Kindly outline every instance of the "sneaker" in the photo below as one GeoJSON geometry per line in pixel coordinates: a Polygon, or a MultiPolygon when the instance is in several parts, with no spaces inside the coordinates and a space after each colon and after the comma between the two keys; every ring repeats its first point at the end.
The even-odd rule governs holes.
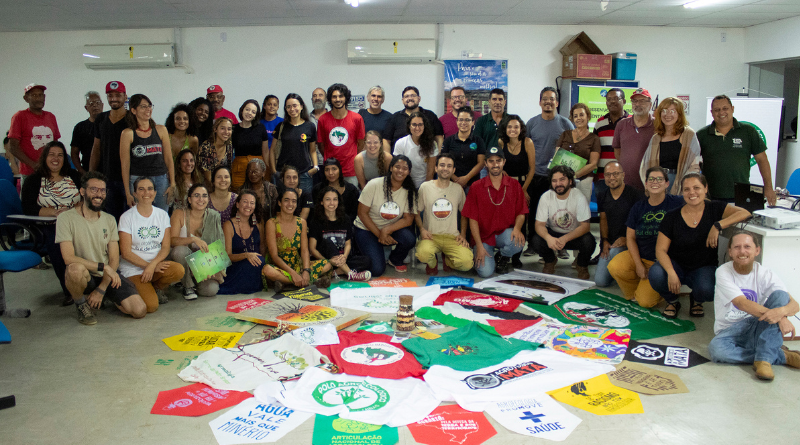
{"type": "Polygon", "coordinates": [[[314,284],[318,287],[316,288],[322,288],[326,289],[330,287],[331,281],[331,275],[330,273],[326,273],[319,277],[314,284]]]}
{"type": "Polygon", "coordinates": [[[88,325],[96,325],[97,321],[88,302],[75,306],[79,316],[78,320],[81,324],[88,325]]]}
{"type": "Polygon", "coordinates": [[[542,272],[544,274],[554,274],[556,265],[556,261],[551,263],[545,263],[543,267],[542,272]]]}
{"type": "Polygon", "coordinates": [[[370,280],[371,278],[371,272],[369,271],[358,272],[354,270],[351,270],[348,276],[348,280],[351,281],[363,281],[365,282],[370,280]]]}
{"type": "Polygon", "coordinates": [[[558,251],[558,258],[561,259],[569,259],[569,252],[565,249],[561,249],[563,250],[558,251]]]}
{"type": "Polygon", "coordinates": [[[399,273],[406,273],[408,269],[408,268],[405,264],[395,265],[390,261],[386,261],[388,262],[386,263],[395,268],[395,270],[399,273]]]}
{"type": "Polygon", "coordinates": [[[164,290],[162,289],[156,289],[156,293],[158,298],[158,303],[161,305],[166,304],[170,301],[169,300],[164,290]]]}
{"type": "Polygon", "coordinates": [[[534,248],[533,247],[532,243],[529,243],[528,248],[524,251],[523,255],[526,256],[532,256],[536,255],[536,252],[534,248]]]}
{"type": "Polygon", "coordinates": [[[182,292],[185,300],[194,300],[198,298],[198,296],[196,293],[195,289],[192,287],[184,287],[182,292]]]}
{"type": "Polygon", "coordinates": [[[753,368],[758,379],[768,381],[772,381],[774,378],[774,373],[770,363],[763,361],[754,361],[753,368]]]}
{"type": "Polygon", "coordinates": [[[495,272],[499,274],[506,274],[510,272],[512,267],[511,266],[511,258],[503,256],[501,256],[496,263],[495,272]]]}
{"type": "Polygon", "coordinates": [[[578,266],[576,268],[578,272],[578,279],[584,280],[588,280],[590,279],[590,275],[588,269],[588,267],[584,267],[578,266]]]}

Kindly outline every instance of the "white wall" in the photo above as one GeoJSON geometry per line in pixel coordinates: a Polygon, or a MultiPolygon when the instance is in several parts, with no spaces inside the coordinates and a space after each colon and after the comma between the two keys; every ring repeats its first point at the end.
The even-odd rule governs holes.
{"type": "MultiPolygon", "coordinates": [[[[14,111],[27,107],[22,98],[23,87],[34,80],[48,86],[46,109],[57,115],[64,141],[69,142],[73,125],[85,118],[83,95],[89,89],[101,91],[109,80],[120,80],[126,84],[129,94],[146,93],[155,103],[154,118],[162,123],[173,104],[203,95],[208,84],[220,84],[227,95],[226,108],[236,111],[243,101],[250,98],[261,100],[267,94],[275,94],[282,99],[288,92],[298,92],[307,100],[314,87],[343,81],[357,94],[365,94],[370,86],[379,82],[387,91],[386,108],[391,111],[399,110],[402,87],[414,84],[421,90],[422,106],[441,114],[443,102],[441,65],[347,65],[344,45],[347,39],[392,38],[436,38],[436,25],[360,25],[356,26],[325,26],[193,28],[183,30],[183,62],[194,67],[195,73],[190,75],[179,69],[162,70],[94,71],[84,68],[81,56],[83,44],[120,43],[149,43],[172,41],[172,30],[77,31],[69,32],[0,33],[0,104],[0,122],[9,122],[14,111]],[[227,42],[220,42],[220,32],[227,32],[227,42]]],[[[443,33],[442,58],[460,58],[462,48],[483,53],[485,58],[507,58],[509,62],[509,110],[527,118],[539,113],[538,92],[560,74],[560,48],[568,38],[582,30],[586,31],[604,52],[625,51],[638,53],[637,79],[655,95],[691,94],[691,126],[698,128],[704,125],[705,97],[746,85],[747,72],[743,54],[745,30],[739,29],[666,28],[660,27],[446,25],[443,33]],[[721,31],[727,32],[727,43],[720,42],[721,31]]]]}
{"type": "Polygon", "coordinates": [[[800,38],[800,16],[750,27],[745,29],[745,40],[744,59],[746,63],[760,62],[800,57],[800,45],[796,45],[800,38]]]}

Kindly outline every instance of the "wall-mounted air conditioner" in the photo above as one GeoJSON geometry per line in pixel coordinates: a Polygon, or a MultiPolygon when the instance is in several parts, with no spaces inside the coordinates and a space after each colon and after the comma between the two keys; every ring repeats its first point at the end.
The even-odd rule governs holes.
{"type": "Polygon", "coordinates": [[[436,57],[436,45],[434,39],[405,39],[401,40],[347,40],[347,55],[348,63],[353,64],[382,63],[392,63],[413,64],[434,62],[436,57]]]}
{"type": "Polygon", "coordinates": [[[84,45],[82,56],[86,67],[93,70],[116,69],[137,69],[170,68],[175,66],[175,51],[173,43],[162,43],[158,44],[134,44],[84,45]]]}

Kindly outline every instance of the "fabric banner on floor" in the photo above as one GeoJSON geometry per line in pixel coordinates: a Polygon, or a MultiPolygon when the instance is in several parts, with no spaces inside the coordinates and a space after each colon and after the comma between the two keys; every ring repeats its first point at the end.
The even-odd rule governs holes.
{"type": "Polygon", "coordinates": [[[188,366],[199,356],[199,352],[171,351],[149,356],[143,359],[142,363],[146,370],[156,374],[175,375],[188,366]]]}
{"type": "Polygon", "coordinates": [[[644,412],[639,395],[632,391],[613,385],[606,374],[571,385],[548,393],[560,402],[579,408],[591,413],[600,415],[639,414],[644,412]]]}
{"type": "Polygon", "coordinates": [[[467,411],[457,405],[438,406],[433,412],[424,419],[416,423],[409,424],[408,428],[416,442],[429,445],[455,444],[462,445],[479,445],[496,435],[496,430],[482,412],[475,412],[467,411]]]}
{"type": "Polygon", "coordinates": [[[677,374],[660,371],[636,363],[624,361],[617,366],[617,370],[608,374],[611,382],[617,386],[639,393],[652,395],[685,393],[689,393],[688,389],[677,374]]]}
{"type": "Polygon", "coordinates": [[[449,288],[461,286],[472,286],[474,283],[474,279],[457,276],[432,276],[427,280],[426,286],[438,285],[442,288],[449,288]]]}
{"type": "Polygon", "coordinates": [[[533,299],[533,303],[538,303],[542,305],[550,305],[569,296],[595,285],[595,282],[521,270],[515,270],[514,272],[490,278],[475,284],[475,288],[487,291],[533,299]]]}
{"type": "Polygon", "coordinates": [[[235,315],[236,318],[270,326],[286,326],[293,329],[309,326],[315,326],[332,323],[340,330],[369,317],[370,313],[342,307],[336,307],[290,299],[281,299],[268,304],[243,311],[235,315]]]}
{"type": "Polygon", "coordinates": [[[560,332],[546,343],[545,347],[576,357],[614,365],[622,362],[630,340],[630,329],[615,329],[586,326],[570,326],[560,332]]]}
{"type": "Polygon", "coordinates": [[[581,419],[571,413],[548,395],[543,393],[529,395],[529,397],[508,401],[491,403],[486,408],[486,412],[499,423],[513,432],[538,438],[556,441],[564,441],[580,423],[581,419]]]}
{"type": "Polygon", "coordinates": [[[395,288],[375,287],[356,289],[335,288],[330,293],[330,300],[331,306],[339,307],[374,313],[392,314],[397,312],[399,307],[399,296],[404,295],[412,295],[414,311],[424,307],[432,306],[434,301],[441,293],[441,288],[437,285],[433,286],[417,287],[411,288],[407,287],[395,288]]]}
{"type": "Polygon", "coordinates": [[[625,359],[629,361],[643,363],[680,368],[688,368],[709,362],[710,360],[690,349],[685,347],[661,345],[656,344],[631,341],[625,359]]]}
{"type": "Polygon", "coordinates": [[[395,445],[399,439],[397,428],[384,425],[374,425],[353,420],[343,419],[337,416],[327,416],[316,414],[313,433],[312,445],[395,445]]]}
{"type": "Polygon", "coordinates": [[[159,392],[156,400],[151,410],[151,414],[194,417],[209,414],[235,405],[244,400],[252,397],[251,393],[238,391],[219,390],[200,383],[194,384],[171,390],[159,392]]]}
{"type": "Polygon", "coordinates": [[[465,306],[473,306],[491,308],[506,312],[513,312],[521,303],[521,301],[487,294],[481,294],[470,291],[462,290],[450,290],[440,295],[434,302],[434,306],[442,305],[446,302],[456,303],[465,306]]]}
{"type": "Polygon", "coordinates": [[[260,402],[254,398],[246,400],[217,418],[208,423],[219,445],[226,445],[275,442],[288,434],[314,415],[311,413],[293,410],[278,404],[269,404],[260,402]]]}
{"type": "Polygon", "coordinates": [[[245,332],[252,328],[256,323],[239,320],[226,313],[197,318],[196,320],[198,328],[205,330],[210,330],[230,332],[245,332]]]}
{"type": "Polygon", "coordinates": [[[568,324],[584,324],[607,328],[623,328],[631,330],[631,340],[648,339],[691,331],[695,329],[694,323],[688,320],[668,319],[655,310],[644,308],[621,297],[596,289],[589,289],[560,301],[551,306],[540,305],[525,303],[525,305],[542,314],[568,324]]]}
{"type": "Polygon", "coordinates": [[[351,375],[369,376],[390,379],[397,379],[409,377],[421,377],[425,371],[415,357],[400,344],[390,344],[391,336],[363,331],[350,332],[343,330],[340,334],[340,343],[336,345],[320,346],[316,349],[326,356],[346,374],[351,375]]]}
{"type": "Polygon", "coordinates": [[[318,326],[309,326],[291,331],[291,335],[308,344],[314,346],[338,344],[340,340],[335,326],[331,324],[326,324],[318,326]]]}
{"type": "Polygon", "coordinates": [[[274,298],[288,298],[306,301],[316,301],[328,298],[328,295],[322,293],[314,284],[313,285],[299,289],[293,290],[285,290],[280,293],[274,295],[274,298]]]}
{"type": "Polygon", "coordinates": [[[233,333],[206,331],[191,330],[180,334],[163,339],[164,343],[173,350],[180,351],[207,351],[216,348],[226,348],[235,345],[244,333],[233,333]]]}
{"type": "Polygon", "coordinates": [[[237,313],[273,302],[270,300],[260,298],[250,298],[252,299],[238,300],[227,301],[227,311],[237,313]]]}
{"type": "Polygon", "coordinates": [[[567,328],[575,325],[568,325],[559,323],[545,322],[543,321],[532,326],[513,333],[509,337],[521,340],[544,345],[548,343],[549,341],[567,328]]]}
{"type": "Polygon", "coordinates": [[[418,287],[417,283],[413,280],[406,278],[396,278],[382,277],[380,278],[376,278],[368,281],[369,286],[374,287],[393,287],[397,288],[408,287],[418,287]]]}

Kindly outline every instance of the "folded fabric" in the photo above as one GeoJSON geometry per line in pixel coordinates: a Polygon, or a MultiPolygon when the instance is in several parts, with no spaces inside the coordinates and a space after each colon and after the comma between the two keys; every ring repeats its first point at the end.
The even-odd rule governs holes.
{"type": "Polygon", "coordinates": [[[459,304],[463,306],[477,306],[495,309],[506,312],[513,312],[521,303],[521,301],[487,294],[482,294],[471,291],[459,290],[451,290],[440,295],[434,302],[434,306],[438,306],[442,305],[446,302],[451,302],[459,304]]]}
{"type": "MultiPolygon", "coordinates": [[[[474,322],[469,320],[457,317],[443,312],[441,308],[426,307],[416,311],[416,317],[428,320],[433,320],[445,325],[458,328],[464,327],[474,322]]],[[[478,325],[483,329],[492,334],[499,335],[493,327],[480,323],[478,325]]]]}

